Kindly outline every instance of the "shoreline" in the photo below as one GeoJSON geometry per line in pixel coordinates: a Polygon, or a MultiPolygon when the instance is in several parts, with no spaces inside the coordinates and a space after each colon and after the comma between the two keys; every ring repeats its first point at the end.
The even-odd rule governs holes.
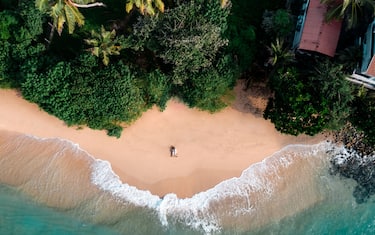
{"type": "MultiPolygon", "coordinates": [[[[51,138],[55,137],[72,141],[95,158],[110,161],[113,170],[123,182],[162,197],[169,193],[174,193],[181,198],[190,197],[200,192],[208,190],[224,180],[235,177],[239,177],[243,171],[253,164],[259,162],[288,145],[293,144],[314,144],[320,142],[324,137],[320,136],[313,137],[303,136],[294,137],[278,133],[270,122],[251,113],[240,111],[235,108],[229,107],[220,112],[213,114],[188,108],[183,104],[173,100],[168,102],[165,112],[159,112],[156,107],[147,111],[136,121],[130,126],[125,128],[120,139],[107,136],[105,132],[85,128],[78,130],[74,127],[68,127],[60,120],[39,109],[37,105],[28,102],[18,95],[16,91],[0,89],[0,107],[2,111],[0,118],[0,129],[46,138],[51,138]],[[179,156],[175,159],[169,156],[169,145],[177,146],[179,156]]],[[[238,85],[236,92],[244,92],[238,85]]],[[[236,97],[247,98],[246,93],[236,97]]],[[[252,100],[245,101],[244,108],[252,100]]]]}

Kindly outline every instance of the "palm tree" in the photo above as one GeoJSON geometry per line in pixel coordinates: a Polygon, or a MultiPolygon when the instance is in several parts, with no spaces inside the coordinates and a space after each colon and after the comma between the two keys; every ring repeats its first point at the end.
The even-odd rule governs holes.
{"type": "Polygon", "coordinates": [[[157,8],[160,12],[164,12],[164,4],[162,0],[127,0],[126,6],[126,10],[128,13],[132,10],[134,6],[138,8],[141,13],[144,14],[154,15],[155,13],[155,8],[157,8]]]}
{"type": "Polygon", "coordinates": [[[326,59],[319,62],[314,71],[311,78],[317,93],[322,95],[322,104],[326,106],[327,110],[328,118],[328,127],[331,129],[339,129],[346,121],[351,111],[350,104],[354,97],[352,87],[349,81],[345,80],[345,74],[343,71],[343,65],[334,63],[326,59]]]}
{"type": "Polygon", "coordinates": [[[76,25],[81,26],[84,24],[84,17],[77,8],[87,8],[99,6],[105,6],[104,4],[99,2],[95,2],[95,0],[56,0],[36,0],[35,4],[37,8],[43,12],[47,12],[51,16],[53,20],[52,34],[53,36],[53,30],[56,28],[60,36],[65,24],[68,26],[68,30],[71,35],[73,33],[76,25]]]}
{"type": "Polygon", "coordinates": [[[115,30],[110,31],[106,31],[102,25],[100,33],[97,32],[93,30],[91,33],[91,39],[85,39],[86,44],[92,46],[89,50],[94,55],[97,57],[102,57],[102,60],[103,64],[107,66],[109,63],[109,56],[112,55],[120,55],[120,51],[123,49],[120,43],[120,39],[116,38],[116,34],[115,30]]]}
{"type": "Polygon", "coordinates": [[[370,13],[371,16],[373,16],[375,12],[375,0],[344,0],[340,1],[334,0],[321,0],[321,2],[327,5],[328,9],[326,16],[326,20],[329,21],[336,19],[346,19],[347,23],[347,27],[350,29],[356,27],[364,16],[366,16],[366,13],[370,13]]]}
{"type": "Polygon", "coordinates": [[[269,78],[271,78],[276,74],[279,69],[288,65],[295,61],[295,55],[285,44],[283,39],[277,38],[276,38],[275,42],[272,42],[270,46],[266,46],[270,54],[267,64],[272,66],[269,74],[268,75],[269,78]]]}
{"type": "Polygon", "coordinates": [[[270,51],[271,56],[268,62],[270,64],[275,67],[278,67],[278,65],[282,65],[286,63],[290,63],[290,62],[294,61],[294,53],[290,51],[290,50],[285,44],[283,40],[284,39],[276,38],[275,42],[271,43],[270,47],[268,47],[269,53],[270,51]]]}

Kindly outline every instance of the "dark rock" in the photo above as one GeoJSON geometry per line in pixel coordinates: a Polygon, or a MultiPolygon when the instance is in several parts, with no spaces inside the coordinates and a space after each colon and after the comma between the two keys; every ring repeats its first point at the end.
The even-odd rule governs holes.
{"type": "Polygon", "coordinates": [[[370,146],[365,143],[363,133],[359,132],[349,124],[345,128],[340,131],[333,134],[333,138],[336,143],[344,145],[345,148],[338,152],[332,154],[330,174],[338,174],[344,177],[354,179],[358,184],[354,190],[353,194],[356,199],[357,203],[363,203],[367,201],[369,197],[375,194],[375,155],[374,146],[370,146]]]}

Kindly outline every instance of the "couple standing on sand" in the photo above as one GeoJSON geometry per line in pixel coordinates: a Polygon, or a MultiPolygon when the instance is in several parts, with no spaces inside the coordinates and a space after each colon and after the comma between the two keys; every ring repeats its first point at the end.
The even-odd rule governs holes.
{"type": "Polygon", "coordinates": [[[175,146],[170,146],[170,156],[173,157],[177,157],[177,148],[176,150],[175,146]]]}

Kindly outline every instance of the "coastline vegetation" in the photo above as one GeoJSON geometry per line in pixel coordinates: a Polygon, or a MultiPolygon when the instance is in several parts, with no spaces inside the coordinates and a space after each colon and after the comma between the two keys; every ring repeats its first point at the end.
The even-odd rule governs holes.
{"type": "MultiPolygon", "coordinates": [[[[360,63],[361,56],[354,40],[364,35],[363,22],[370,22],[374,14],[372,6],[362,5],[365,14],[352,19],[349,11],[345,8],[344,15],[329,15],[330,19],[344,17],[347,26],[338,46],[337,56],[329,58],[316,54],[305,55],[294,53],[291,48],[297,17],[303,0],[274,1],[234,0],[230,1],[210,0],[176,0],[134,1],[104,0],[53,1],[0,0],[0,86],[19,89],[25,99],[38,104],[45,111],[65,121],[68,125],[87,126],[96,129],[106,129],[109,135],[119,137],[124,126],[133,122],[145,111],[155,105],[163,111],[168,100],[175,96],[190,107],[215,112],[228,105],[227,93],[234,87],[237,79],[247,79],[249,84],[261,73],[267,78],[261,82],[267,83],[273,92],[263,116],[271,120],[279,131],[292,135],[305,134],[314,135],[325,130],[340,130],[348,121],[365,134],[364,140],[371,145],[375,144],[374,118],[375,112],[375,100],[372,93],[349,83],[344,78],[360,63]]],[[[330,1],[324,1],[334,10],[341,6],[333,6],[330,1]]]]}

